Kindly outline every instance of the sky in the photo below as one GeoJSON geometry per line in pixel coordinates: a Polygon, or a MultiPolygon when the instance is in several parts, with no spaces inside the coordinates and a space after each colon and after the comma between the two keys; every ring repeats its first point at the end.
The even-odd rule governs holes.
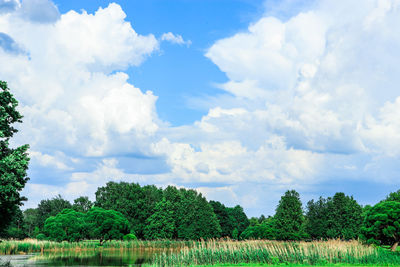
{"type": "Polygon", "coordinates": [[[94,199],[95,190],[109,181],[124,181],[165,187],[169,185],[196,189],[210,200],[218,200],[228,206],[242,205],[248,216],[273,215],[281,195],[288,189],[298,190],[304,204],[320,196],[328,197],[340,191],[352,196],[362,205],[374,204],[400,188],[400,69],[398,65],[400,57],[400,0],[301,1],[297,0],[134,0],[108,1],[46,0],[0,0],[0,79],[6,81],[19,102],[19,111],[25,116],[10,144],[14,146],[30,144],[29,181],[22,192],[28,199],[23,208],[35,207],[40,201],[60,194],[69,201],[83,195],[94,199]]]}

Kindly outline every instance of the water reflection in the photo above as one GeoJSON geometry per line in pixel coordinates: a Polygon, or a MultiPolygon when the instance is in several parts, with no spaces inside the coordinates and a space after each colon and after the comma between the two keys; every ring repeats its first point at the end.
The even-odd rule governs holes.
{"type": "Polygon", "coordinates": [[[42,254],[30,255],[21,255],[7,256],[11,266],[141,266],[142,264],[150,262],[153,255],[158,252],[147,250],[103,250],[99,251],[93,250],[85,250],[77,251],[72,251],[46,252],[42,254]]]}

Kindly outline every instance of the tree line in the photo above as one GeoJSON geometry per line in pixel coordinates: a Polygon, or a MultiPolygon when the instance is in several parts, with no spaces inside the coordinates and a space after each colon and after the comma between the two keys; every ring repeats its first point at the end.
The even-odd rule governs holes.
{"type": "Polygon", "coordinates": [[[98,188],[95,194],[96,200],[92,203],[88,197],[79,197],[71,203],[59,196],[41,201],[37,208],[17,212],[9,226],[3,232],[3,237],[14,238],[32,237],[41,239],[77,241],[89,238],[104,240],[117,239],[144,239],[148,240],[161,239],[193,240],[226,237],[233,239],[310,240],[342,239],[347,240],[361,238],[370,243],[393,246],[399,241],[400,225],[400,190],[391,194],[384,200],[373,207],[368,205],[363,207],[352,197],[340,192],[331,197],[308,201],[304,211],[299,193],[294,190],[288,190],[281,198],[273,216],[266,217],[262,215],[258,218],[254,217],[248,219],[241,206],[228,207],[217,201],[209,201],[200,193],[194,190],[169,186],[165,190],[152,185],[141,186],[136,183],[118,182],[109,182],[104,186],[98,188]]]}

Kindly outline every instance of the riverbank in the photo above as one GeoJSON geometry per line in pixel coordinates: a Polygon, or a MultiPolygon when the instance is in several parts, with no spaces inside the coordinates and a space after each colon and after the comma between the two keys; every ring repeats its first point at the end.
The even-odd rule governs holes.
{"type": "Polygon", "coordinates": [[[306,242],[288,242],[264,240],[235,241],[231,240],[185,241],[162,240],[158,241],[110,241],[99,247],[99,241],[84,241],[75,243],[43,241],[30,239],[21,241],[4,241],[0,243],[0,253],[11,255],[34,253],[41,254],[32,260],[50,261],[61,260],[70,262],[86,260],[94,261],[98,258],[104,259],[109,257],[116,260],[127,259],[124,263],[130,264],[145,259],[144,263],[150,266],[276,266],[280,265],[301,266],[400,266],[400,253],[387,250],[383,248],[363,245],[357,241],[341,241],[337,240],[306,242]]]}

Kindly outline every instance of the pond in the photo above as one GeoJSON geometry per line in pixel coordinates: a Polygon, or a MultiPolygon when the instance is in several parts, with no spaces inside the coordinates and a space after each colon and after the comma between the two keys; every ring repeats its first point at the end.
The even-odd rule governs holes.
{"type": "Polygon", "coordinates": [[[24,266],[140,266],[145,263],[149,263],[153,255],[158,252],[147,250],[102,250],[100,251],[90,250],[81,251],[45,252],[41,254],[15,255],[0,255],[0,267],[9,262],[10,264],[5,266],[21,267],[24,266]]]}

